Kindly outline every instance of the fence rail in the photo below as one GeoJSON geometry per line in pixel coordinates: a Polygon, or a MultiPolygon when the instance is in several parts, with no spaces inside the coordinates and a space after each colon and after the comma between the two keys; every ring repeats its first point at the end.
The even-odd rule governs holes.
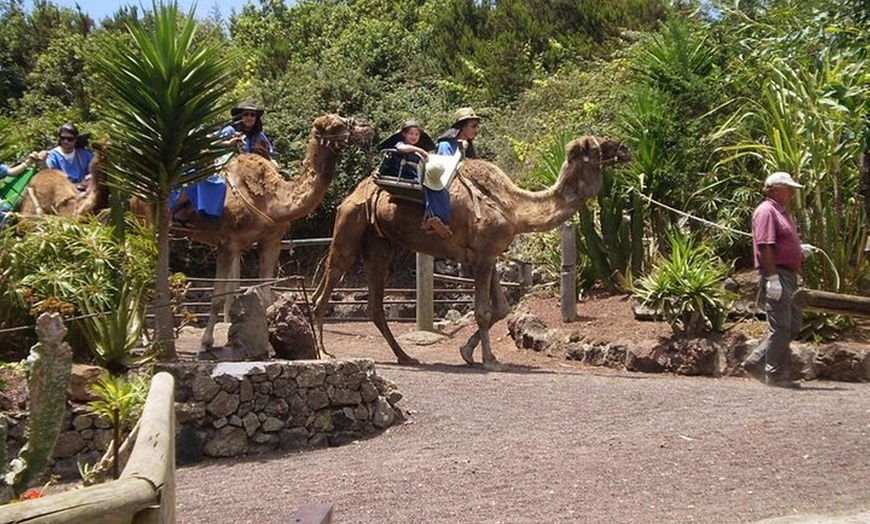
{"type": "Polygon", "coordinates": [[[119,479],[102,484],[51,495],[42,498],[0,506],[0,524],[24,523],[41,524],[59,523],[70,524],[173,524],[175,520],[175,452],[174,379],[170,374],[162,372],[154,375],[140,422],[139,433],[129,459],[119,479]]]}

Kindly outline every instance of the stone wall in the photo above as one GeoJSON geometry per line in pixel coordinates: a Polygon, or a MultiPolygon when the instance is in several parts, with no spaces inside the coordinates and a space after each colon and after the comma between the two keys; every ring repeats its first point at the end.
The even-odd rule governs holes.
{"type": "MultiPolygon", "coordinates": [[[[113,438],[113,429],[109,420],[91,413],[87,406],[72,404],[71,409],[67,411],[55,448],[50,473],[65,479],[78,478],[77,460],[90,464],[96,463],[107,450],[113,438]]],[[[6,413],[9,426],[7,436],[8,458],[16,457],[24,442],[24,435],[28,413],[22,411],[6,413]]]]}
{"type": "MultiPolygon", "coordinates": [[[[282,361],[215,363],[170,363],[156,365],[156,371],[169,371],[176,379],[177,457],[179,464],[200,460],[203,456],[227,457],[266,452],[278,449],[296,450],[339,445],[370,436],[404,420],[404,415],[396,405],[402,397],[394,385],[376,374],[374,363],[370,358],[334,361],[282,361]]],[[[113,430],[109,421],[91,413],[77,389],[86,389],[83,384],[69,392],[68,408],[55,449],[50,473],[65,479],[78,479],[77,460],[93,465],[102,457],[112,440],[113,430]]],[[[26,410],[5,412],[9,423],[7,442],[9,457],[15,456],[22,445],[27,416],[26,410]]],[[[98,377],[101,370],[94,367],[91,378],[98,377]]]]}
{"type": "Polygon", "coordinates": [[[339,445],[373,435],[405,419],[396,404],[402,397],[394,385],[376,374],[373,361],[368,358],[336,361],[298,361],[160,364],[157,368],[172,374],[176,380],[176,413],[178,425],[177,454],[180,463],[198,460],[203,456],[228,457],[266,452],[278,449],[294,450],[339,445]]]}

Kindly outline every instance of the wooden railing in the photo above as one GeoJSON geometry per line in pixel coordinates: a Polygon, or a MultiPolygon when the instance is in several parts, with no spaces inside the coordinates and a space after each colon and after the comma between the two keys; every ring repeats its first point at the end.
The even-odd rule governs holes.
{"type": "Polygon", "coordinates": [[[115,524],[171,524],[175,522],[175,450],[174,379],[170,374],[162,372],[154,375],[140,422],[139,433],[129,459],[119,479],[102,484],[51,495],[36,499],[0,506],[0,524],[14,523],[115,524]]]}

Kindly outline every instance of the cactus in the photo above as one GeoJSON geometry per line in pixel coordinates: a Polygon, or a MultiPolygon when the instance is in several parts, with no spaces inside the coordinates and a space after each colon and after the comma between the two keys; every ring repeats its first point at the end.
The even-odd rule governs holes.
{"type": "Polygon", "coordinates": [[[32,347],[28,360],[29,417],[25,434],[26,441],[17,458],[12,460],[5,475],[5,481],[12,488],[14,496],[18,497],[33,483],[41,477],[47,467],[63,422],[66,403],[66,391],[69,385],[72,365],[72,353],[69,345],[64,341],[67,331],[58,313],[43,313],[37,320],[36,327],[40,342],[32,347]]]}

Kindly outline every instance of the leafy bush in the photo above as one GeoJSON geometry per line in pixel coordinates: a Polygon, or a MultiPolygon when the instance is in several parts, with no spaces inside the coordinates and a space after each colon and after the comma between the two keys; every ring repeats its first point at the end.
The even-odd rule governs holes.
{"type": "MultiPolygon", "coordinates": [[[[153,287],[156,253],[153,238],[132,223],[130,233],[126,235],[124,245],[118,245],[111,229],[92,217],[82,221],[50,216],[36,221],[20,222],[17,227],[0,228],[0,328],[21,328],[32,326],[39,313],[46,311],[58,311],[68,319],[80,312],[85,299],[95,311],[107,311],[118,304],[123,285],[127,285],[131,293],[141,295],[153,287]]],[[[14,332],[0,336],[0,344],[5,350],[16,349],[23,355],[34,342],[31,330],[14,332]]],[[[77,320],[69,324],[68,341],[79,359],[87,358],[91,349],[77,320]]]]}
{"type": "Polygon", "coordinates": [[[731,269],[719,259],[710,247],[680,233],[673,233],[669,235],[670,253],[668,257],[663,257],[656,263],[651,274],[635,279],[634,297],[661,313],[671,326],[675,333],[684,335],[688,338],[696,337],[706,332],[717,332],[721,330],[735,296],[724,288],[723,283],[731,269]]]}

